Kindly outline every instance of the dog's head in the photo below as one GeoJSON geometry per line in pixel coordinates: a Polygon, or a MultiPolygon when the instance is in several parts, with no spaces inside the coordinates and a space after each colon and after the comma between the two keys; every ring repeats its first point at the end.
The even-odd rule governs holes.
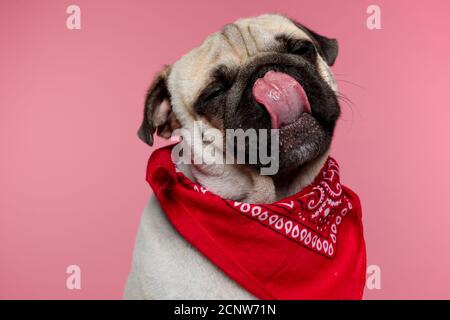
{"type": "Polygon", "coordinates": [[[212,34],[198,47],[191,51],[174,64],[165,68],[156,78],[147,94],[143,122],[139,131],[139,137],[148,144],[152,144],[154,131],[165,138],[170,137],[173,130],[179,127],[190,128],[194,121],[203,121],[206,126],[217,128],[223,132],[227,129],[279,129],[280,171],[285,172],[295,169],[325,153],[329,148],[336,121],[340,113],[335,82],[328,67],[334,64],[338,50],[337,41],[320,35],[281,15],[268,14],[253,18],[241,19],[232,24],[227,25],[219,32],[212,34]]]}

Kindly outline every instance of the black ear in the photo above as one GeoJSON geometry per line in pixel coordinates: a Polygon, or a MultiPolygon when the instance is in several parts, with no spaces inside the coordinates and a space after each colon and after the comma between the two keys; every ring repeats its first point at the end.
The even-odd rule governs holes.
{"type": "Polygon", "coordinates": [[[338,43],[336,39],[327,38],[327,37],[320,35],[312,30],[297,22],[293,21],[294,24],[305,32],[315,43],[318,49],[320,54],[329,66],[331,66],[334,64],[338,54],[338,43]]]}
{"type": "Polygon", "coordinates": [[[170,95],[167,86],[167,79],[170,69],[171,68],[167,67],[157,75],[147,93],[145,101],[144,112],[142,123],[138,131],[139,138],[150,146],[153,144],[153,133],[157,130],[158,135],[166,138],[170,138],[172,132],[175,128],[179,127],[179,123],[172,111],[172,108],[170,100],[170,95]]]}

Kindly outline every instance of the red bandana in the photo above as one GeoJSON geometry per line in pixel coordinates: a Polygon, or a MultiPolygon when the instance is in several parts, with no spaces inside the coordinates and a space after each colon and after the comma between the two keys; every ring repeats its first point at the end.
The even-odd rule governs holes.
{"type": "Polygon", "coordinates": [[[171,158],[171,146],[154,151],[148,162],[147,179],[167,216],[177,231],[191,244],[232,279],[260,299],[361,299],[365,283],[366,265],[366,257],[359,199],[355,193],[340,184],[338,164],[330,157],[314,182],[297,194],[270,204],[250,204],[224,199],[208,191],[176,170],[171,158]]]}

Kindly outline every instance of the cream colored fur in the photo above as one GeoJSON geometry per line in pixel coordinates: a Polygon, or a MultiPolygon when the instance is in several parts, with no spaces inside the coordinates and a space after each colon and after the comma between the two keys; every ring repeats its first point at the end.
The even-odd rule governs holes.
{"type": "MultiPolygon", "coordinates": [[[[133,266],[126,285],[125,298],[130,299],[249,299],[254,297],[227,277],[178,235],[166,218],[160,207],[156,198],[152,196],[142,216],[133,257],[133,266]]],[[[196,130],[193,122],[201,120],[191,108],[209,76],[210,70],[215,66],[222,64],[229,66],[239,66],[258,55],[264,55],[273,45],[275,35],[281,33],[294,34],[298,37],[309,37],[288,19],[278,15],[264,15],[254,18],[242,19],[224,27],[223,31],[210,35],[199,47],[194,49],[171,66],[167,81],[170,93],[173,112],[183,128],[192,131],[196,130]]],[[[267,176],[262,176],[253,171],[243,169],[234,165],[189,165],[181,168],[186,174],[209,190],[225,198],[254,203],[269,202],[294,194],[313,181],[327,158],[328,152],[305,167],[289,182],[277,190],[271,178],[267,176]]],[[[326,63],[320,58],[320,72],[323,78],[336,91],[336,85],[326,63]]],[[[200,152],[204,145],[194,145],[194,152],[200,152]]],[[[205,121],[205,127],[211,126],[205,121]]]]}

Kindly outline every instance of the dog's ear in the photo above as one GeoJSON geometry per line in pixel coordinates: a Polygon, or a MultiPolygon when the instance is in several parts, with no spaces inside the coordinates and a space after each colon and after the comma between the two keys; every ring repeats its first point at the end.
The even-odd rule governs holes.
{"type": "Polygon", "coordinates": [[[320,35],[312,30],[306,27],[300,23],[292,20],[294,24],[305,32],[315,43],[318,49],[320,54],[328,65],[331,66],[334,64],[338,54],[338,43],[336,39],[327,38],[327,37],[320,35]]]}
{"type": "Polygon", "coordinates": [[[173,130],[181,126],[180,125],[173,112],[170,100],[170,95],[167,86],[167,79],[170,72],[170,66],[168,66],[160,72],[155,78],[147,93],[145,101],[144,112],[142,123],[138,131],[139,138],[150,146],[153,144],[153,135],[156,130],[157,134],[165,138],[170,138],[173,130]]]}

